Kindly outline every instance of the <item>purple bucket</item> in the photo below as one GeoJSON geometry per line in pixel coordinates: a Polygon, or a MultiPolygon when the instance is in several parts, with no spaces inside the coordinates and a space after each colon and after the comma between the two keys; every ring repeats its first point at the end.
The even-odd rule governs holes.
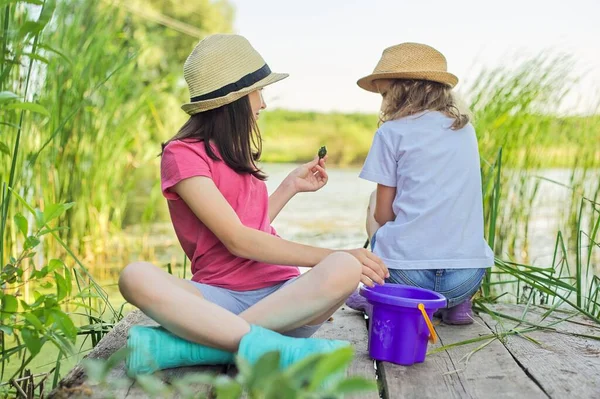
{"type": "Polygon", "coordinates": [[[386,284],[373,287],[362,287],[359,292],[373,307],[372,315],[369,328],[369,353],[373,359],[390,362],[407,366],[417,363],[422,363],[425,359],[428,342],[430,338],[430,328],[428,324],[433,317],[435,311],[446,306],[446,300],[444,296],[433,291],[410,286],[394,284],[386,284]],[[423,310],[418,308],[421,303],[423,310]]]}

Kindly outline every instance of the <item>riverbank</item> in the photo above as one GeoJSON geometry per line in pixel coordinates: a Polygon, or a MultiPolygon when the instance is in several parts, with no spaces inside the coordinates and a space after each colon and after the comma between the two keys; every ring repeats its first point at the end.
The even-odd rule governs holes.
{"type": "MultiPolygon", "coordinates": [[[[362,164],[369,150],[374,133],[378,125],[378,118],[376,114],[303,112],[277,109],[262,113],[259,124],[264,142],[261,160],[268,163],[290,163],[305,162],[313,158],[321,145],[327,145],[330,164],[341,166],[356,166],[362,164]]],[[[527,114],[518,116],[521,124],[517,121],[513,123],[524,130],[521,136],[513,131],[507,132],[502,128],[507,122],[507,117],[491,120],[482,116],[473,118],[473,122],[478,134],[480,149],[483,158],[489,160],[495,156],[497,150],[500,146],[511,148],[511,161],[520,167],[531,168],[572,167],[576,157],[581,157],[582,164],[589,167],[600,166],[600,149],[587,147],[582,143],[600,143],[600,116],[579,117],[575,116],[563,117],[544,115],[527,114]],[[507,135],[511,135],[512,141],[502,141],[507,135]]]]}

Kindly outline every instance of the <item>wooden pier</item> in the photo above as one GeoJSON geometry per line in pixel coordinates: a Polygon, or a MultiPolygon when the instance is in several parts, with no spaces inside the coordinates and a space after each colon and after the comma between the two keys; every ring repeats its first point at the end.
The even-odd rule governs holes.
{"type": "MultiPolygon", "coordinates": [[[[525,307],[514,305],[490,305],[489,310],[503,316],[481,312],[476,317],[476,322],[469,326],[451,326],[435,323],[440,340],[428,349],[430,353],[424,363],[406,367],[384,362],[374,362],[368,355],[367,322],[362,314],[343,307],[317,333],[317,337],[347,340],[355,346],[356,356],[348,371],[349,375],[362,376],[379,382],[380,392],[356,396],[368,399],[389,398],[393,399],[408,398],[432,399],[459,398],[553,398],[600,399],[600,325],[582,317],[560,312],[541,318],[546,310],[539,308],[528,308],[524,316],[525,307]],[[474,342],[445,349],[439,349],[466,340],[474,342]]],[[[142,389],[132,382],[126,386],[109,392],[89,384],[81,366],[76,366],[62,381],[59,388],[52,392],[51,397],[58,398],[89,397],[142,398],[147,396],[142,389]]],[[[136,324],[153,325],[152,321],[137,310],[125,317],[96,347],[88,356],[92,358],[106,358],[125,345],[128,327],[136,324]]],[[[191,367],[163,371],[161,375],[166,382],[189,373],[207,372],[224,373],[232,372],[222,367],[191,367]]],[[[124,363],[111,370],[110,379],[125,376],[124,363]]],[[[198,392],[210,392],[210,386],[197,385],[198,392]]]]}

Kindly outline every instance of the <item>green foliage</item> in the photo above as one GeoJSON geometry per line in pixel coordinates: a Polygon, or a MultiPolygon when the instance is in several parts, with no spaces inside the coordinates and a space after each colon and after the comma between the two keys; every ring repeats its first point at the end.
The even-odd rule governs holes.
{"type": "MultiPolygon", "coordinates": [[[[499,148],[503,147],[505,151],[505,163],[512,168],[522,168],[528,170],[538,168],[583,166],[591,168],[600,166],[600,153],[597,148],[586,144],[600,142],[600,116],[559,116],[541,113],[537,108],[514,111],[520,106],[515,104],[510,108],[497,115],[488,114],[498,110],[482,105],[480,100],[472,106],[483,108],[474,113],[473,121],[478,134],[481,155],[484,160],[494,159],[499,148]]],[[[261,115],[260,126],[264,141],[262,160],[266,162],[306,162],[314,157],[314,149],[325,143],[329,146],[329,163],[341,165],[362,164],[371,144],[372,137],[377,128],[377,116],[366,114],[349,114],[302,112],[277,109],[269,111],[261,115]]],[[[514,73],[511,69],[502,72],[507,75],[514,73]]],[[[493,101],[501,101],[497,97],[493,101]]]]}
{"type": "MultiPolygon", "coordinates": [[[[183,2],[175,0],[134,0],[136,1],[116,3],[116,7],[126,10],[131,20],[133,35],[139,43],[143,51],[138,60],[143,67],[143,79],[155,80],[167,76],[173,80],[179,79],[182,66],[190,51],[203,36],[213,32],[228,33],[232,30],[234,15],[234,9],[228,1],[220,0],[216,1],[204,0],[199,0],[191,2],[183,2]]],[[[180,94],[186,94],[183,87],[180,94]]]]}
{"type": "MultiPolygon", "coordinates": [[[[234,377],[201,373],[188,374],[183,377],[171,380],[168,386],[160,379],[160,374],[138,376],[135,382],[151,397],[172,397],[177,394],[184,398],[199,398],[206,397],[199,386],[211,385],[215,399],[238,399],[245,395],[252,399],[272,399],[283,398],[296,399],[339,398],[346,394],[357,394],[377,391],[377,383],[358,377],[344,377],[354,355],[352,348],[343,348],[329,354],[311,356],[293,365],[286,370],[279,370],[279,352],[271,352],[263,355],[253,367],[240,358],[236,360],[238,374],[234,377]]],[[[107,361],[89,360],[85,362],[86,371],[91,383],[110,391],[117,387],[130,385],[127,379],[117,379],[109,378],[109,371],[125,358],[128,350],[122,349],[111,356],[107,361]]]]}
{"type": "Polygon", "coordinates": [[[57,204],[47,207],[44,213],[38,209],[30,209],[30,218],[33,222],[31,228],[26,217],[17,213],[14,218],[19,230],[23,244],[21,252],[15,257],[11,257],[9,262],[3,266],[0,276],[0,285],[4,288],[0,295],[0,325],[4,334],[11,336],[16,343],[15,347],[8,349],[7,337],[3,335],[2,364],[17,356],[23,359],[17,374],[39,353],[45,343],[52,343],[64,355],[73,354],[73,347],[78,331],[70,317],[63,309],[68,302],[72,291],[72,270],[59,260],[52,259],[42,267],[36,267],[33,260],[37,250],[45,236],[51,233],[50,225],[74,204],[57,204]],[[38,287],[33,293],[34,299],[22,296],[20,289],[27,284],[38,287]]]}
{"type": "MultiPolygon", "coordinates": [[[[44,354],[49,343],[58,350],[56,373],[60,372],[60,360],[75,353],[76,337],[82,336],[96,344],[121,315],[111,305],[105,292],[95,281],[76,255],[86,250],[82,243],[102,252],[111,232],[120,227],[128,202],[127,194],[135,182],[134,170],[139,164],[154,158],[158,144],[150,139],[154,136],[157,110],[170,102],[160,100],[176,79],[164,79],[165,71],[181,60],[183,48],[198,40],[199,36],[179,40],[165,32],[173,28],[147,18],[138,19],[130,9],[115,7],[116,3],[93,0],[0,0],[0,123],[3,133],[0,137],[0,318],[1,375],[3,380],[8,361],[10,373],[20,375],[36,356],[44,354]],[[162,62],[146,64],[140,54],[154,49],[143,46],[148,43],[140,36],[146,28],[153,29],[154,38],[170,36],[169,41],[154,45],[164,47],[162,62]],[[67,265],[66,255],[74,259],[75,265],[67,265]],[[76,200],[79,205],[67,212],[76,200]],[[109,322],[103,319],[108,310],[109,322]]],[[[232,14],[226,1],[215,2],[203,1],[170,10],[189,12],[188,21],[201,31],[201,36],[214,29],[229,31],[232,14]]],[[[155,8],[165,7],[165,3],[148,1],[137,3],[145,10],[151,2],[155,8]]],[[[178,68],[168,73],[179,77],[178,68]]]]}
{"type": "MultiPolygon", "coordinates": [[[[181,83],[181,66],[190,50],[200,38],[211,32],[227,32],[231,30],[233,11],[227,0],[183,3],[173,1],[139,0],[132,2],[106,2],[99,0],[47,1],[12,1],[0,9],[5,33],[2,37],[3,55],[0,78],[0,122],[10,134],[0,137],[0,170],[12,172],[6,184],[35,204],[77,201],[78,207],[64,216],[60,223],[70,227],[59,232],[60,238],[67,241],[76,252],[89,258],[106,255],[111,236],[120,231],[128,209],[135,206],[132,199],[138,176],[136,170],[145,164],[157,169],[157,154],[161,143],[186,116],[171,112],[188,95],[181,83]]],[[[44,246],[45,255],[55,257],[61,256],[60,246],[44,246]]],[[[10,245],[14,235],[9,226],[2,239],[4,245],[10,245]]],[[[8,200],[3,202],[3,218],[7,216],[10,193],[6,193],[8,200]]]]}
{"type": "Polygon", "coordinates": [[[496,268],[498,272],[516,279],[522,292],[517,295],[517,302],[527,304],[531,303],[551,306],[552,311],[557,308],[564,309],[568,307],[581,314],[585,315],[595,322],[600,324],[600,293],[599,278],[595,273],[593,266],[593,259],[598,256],[598,251],[600,239],[598,232],[600,224],[600,204],[583,197],[577,220],[577,234],[579,238],[573,251],[568,253],[561,230],[557,235],[552,263],[546,267],[539,267],[508,261],[496,260],[496,268]],[[585,208],[589,208],[590,214],[593,218],[590,231],[583,230],[582,223],[585,208]],[[586,242],[582,241],[585,236],[586,242]]]}
{"type": "Polygon", "coordinates": [[[362,114],[341,114],[337,113],[327,114],[311,112],[302,112],[279,110],[274,110],[262,114],[259,122],[264,142],[262,160],[266,162],[305,162],[314,158],[316,150],[326,144],[328,151],[328,159],[331,164],[346,165],[361,163],[367,155],[377,123],[377,116],[362,114]]]}
{"type": "MultiPolygon", "coordinates": [[[[595,273],[593,260],[598,258],[600,222],[600,181],[593,199],[580,194],[576,216],[570,227],[573,232],[575,248],[571,251],[567,250],[568,246],[562,230],[557,233],[552,262],[544,266],[537,266],[496,258],[495,267],[486,274],[482,287],[484,301],[494,302],[507,293],[507,284],[517,284],[516,303],[552,305],[552,309],[570,307],[600,324],[600,279],[595,273]],[[588,228],[584,227],[588,219],[588,228]]],[[[497,160],[489,168],[483,179],[486,196],[486,222],[488,226],[487,242],[498,253],[497,237],[503,185],[503,149],[499,150],[497,160]]],[[[514,214],[509,217],[514,223],[519,221],[514,214]]]]}

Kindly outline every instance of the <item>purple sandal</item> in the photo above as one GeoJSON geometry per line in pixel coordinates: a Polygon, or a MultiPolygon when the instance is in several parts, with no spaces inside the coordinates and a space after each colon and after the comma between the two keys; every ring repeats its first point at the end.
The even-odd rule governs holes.
{"type": "Polygon", "coordinates": [[[472,324],[474,321],[473,317],[471,300],[469,299],[451,308],[439,310],[439,314],[443,322],[450,325],[463,325],[472,324]]]}
{"type": "Polygon", "coordinates": [[[349,308],[365,313],[370,319],[372,312],[372,305],[368,303],[368,301],[364,297],[360,295],[358,291],[354,291],[348,298],[345,303],[349,308]]]}

